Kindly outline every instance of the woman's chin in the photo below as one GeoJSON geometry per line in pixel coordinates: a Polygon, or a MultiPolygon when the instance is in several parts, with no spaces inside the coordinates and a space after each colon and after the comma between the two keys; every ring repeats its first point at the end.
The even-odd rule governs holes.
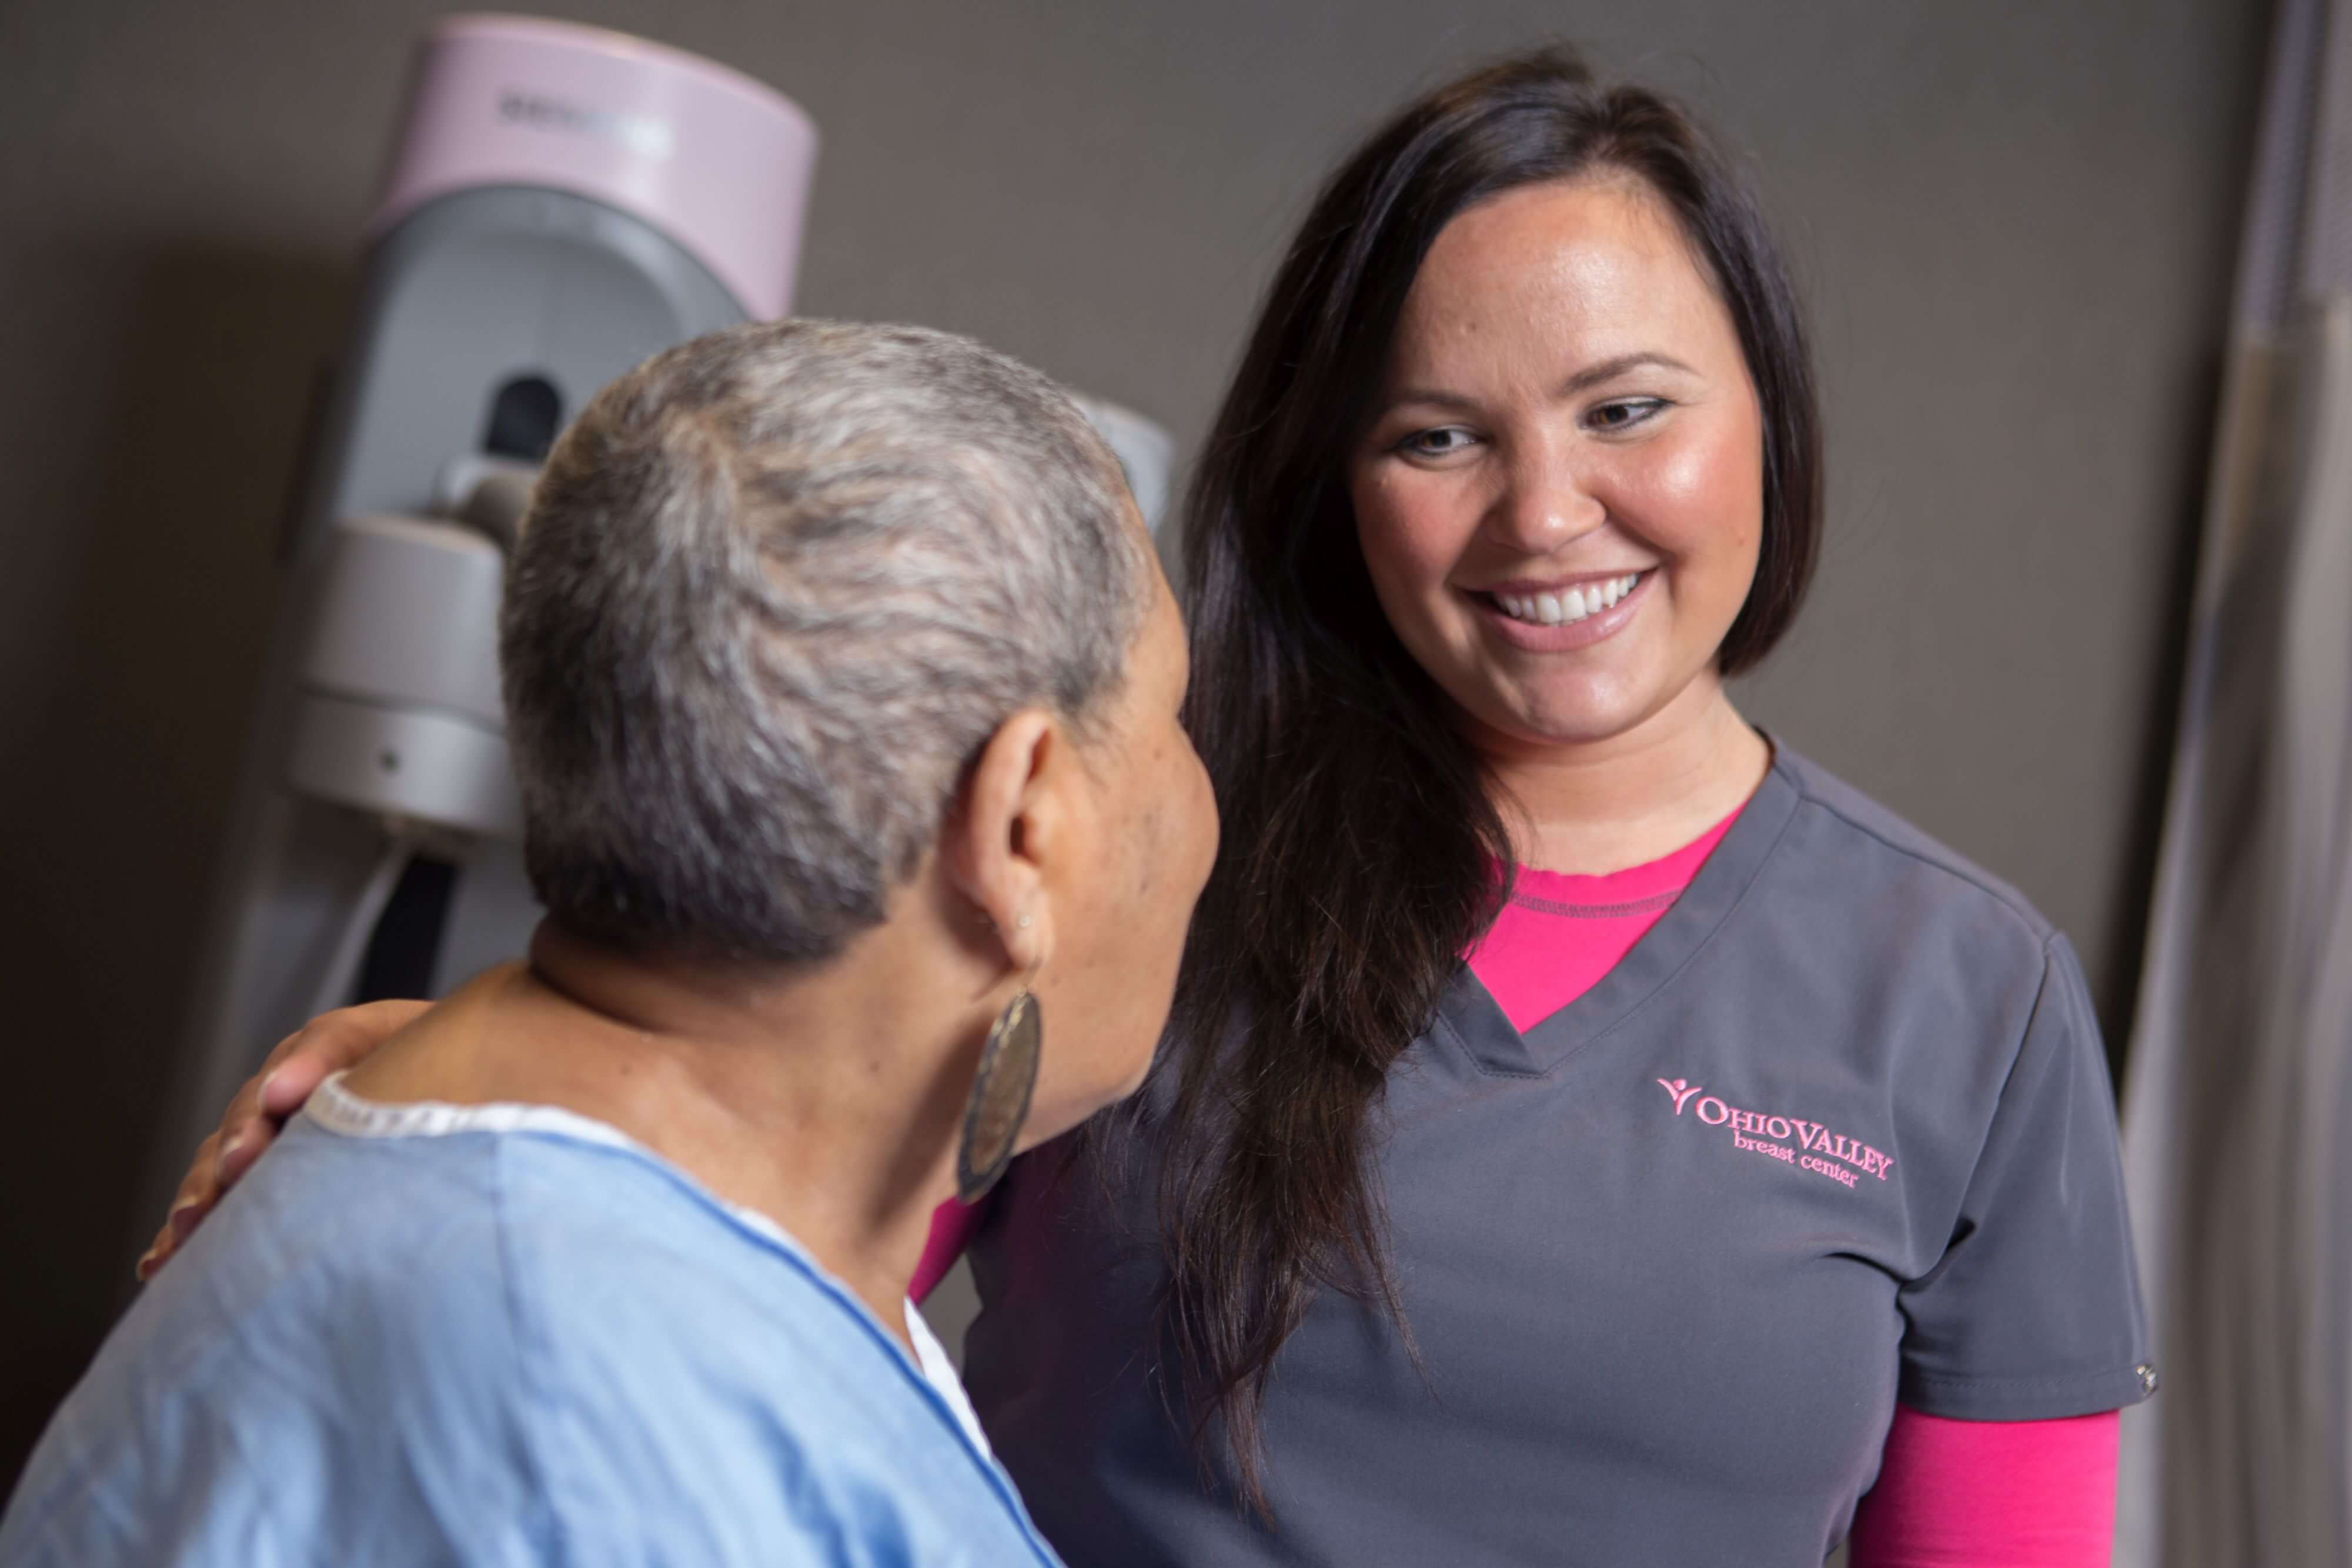
{"type": "Polygon", "coordinates": [[[1650,661],[1636,670],[1581,672],[1573,677],[1561,674],[1538,685],[1513,683],[1482,694],[1479,706],[1469,709],[1475,743],[1484,751],[1499,754],[1538,752],[1601,747],[1634,737],[1669,712],[1694,712],[1720,684],[1709,664],[1687,676],[1662,672],[1650,661]]]}
{"type": "Polygon", "coordinates": [[[1473,737],[1486,751],[1545,752],[1603,746],[1635,732],[1666,703],[1647,701],[1631,694],[1613,692],[1528,699],[1523,696],[1502,714],[1481,719],[1477,727],[1490,734],[1473,737]]]}

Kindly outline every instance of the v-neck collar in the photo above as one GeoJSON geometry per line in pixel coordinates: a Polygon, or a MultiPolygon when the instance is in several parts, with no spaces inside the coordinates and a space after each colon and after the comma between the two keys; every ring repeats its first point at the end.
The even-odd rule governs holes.
{"type": "Polygon", "coordinates": [[[1802,794],[1786,753],[1776,746],[1773,764],[1749,801],[1681,895],[1621,961],[1586,992],[1521,1033],[1466,963],[1461,965],[1439,1001],[1436,1028],[1450,1032],[1483,1072],[1495,1076],[1543,1077],[1573,1054],[1613,1030],[1681,972],[1741,901],[1793,816],[1802,794]]]}

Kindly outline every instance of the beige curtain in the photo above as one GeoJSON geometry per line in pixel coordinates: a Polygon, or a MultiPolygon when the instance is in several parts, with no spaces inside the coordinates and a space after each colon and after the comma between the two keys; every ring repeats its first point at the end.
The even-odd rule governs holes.
{"type": "Polygon", "coordinates": [[[2240,272],[2231,355],[2214,457],[2179,736],[2125,1095],[2125,1155],[2164,1386],[2157,1399],[2126,1414],[2116,1563],[2132,1568],[2352,1568],[2352,16],[2332,0],[2282,0],[2240,272]]]}

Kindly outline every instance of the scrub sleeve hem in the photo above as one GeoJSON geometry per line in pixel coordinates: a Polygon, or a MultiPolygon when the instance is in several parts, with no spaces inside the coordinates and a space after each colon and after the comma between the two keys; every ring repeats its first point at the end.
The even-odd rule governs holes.
{"type": "Polygon", "coordinates": [[[2137,1404],[2151,1396],[2149,1362],[2143,1362],[2088,1374],[2034,1376],[1987,1377],[1920,1375],[1906,1372],[1899,1380],[1898,1399],[1902,1404],[1925,1414],[1952,1419],[1980,1421],[2024,1421],[2064,1418],[2114,1411],[2137,1404]]]}

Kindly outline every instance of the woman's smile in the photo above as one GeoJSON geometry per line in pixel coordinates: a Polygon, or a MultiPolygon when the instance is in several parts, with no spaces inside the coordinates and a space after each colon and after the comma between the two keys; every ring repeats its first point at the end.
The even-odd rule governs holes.
{"type": "Polygon", "coordinates": [[[1511,646],[1531,653],[1557,653],[1587,647],[1611,638],[1633,622],[1646,596],[1645,591],[1655,576],[1654,569],[1537,581],[1520,578],[1480,591],[1464,591],[1465,598],[1481,612],[1492,633],[1511,646]]]}

